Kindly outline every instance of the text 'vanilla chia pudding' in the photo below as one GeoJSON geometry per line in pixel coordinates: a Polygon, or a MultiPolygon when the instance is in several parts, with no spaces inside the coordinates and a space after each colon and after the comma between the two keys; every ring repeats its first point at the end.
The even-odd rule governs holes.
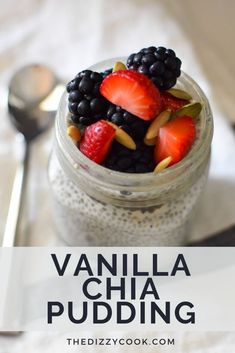
{"type": "Polygon", "coordinates": [[[183,245],[189,232],[188,225],[195,207],[207,180],[213,127],[212,115],[208,101],[199,86],[187,75],[181,71],[181,62],[172,49],[150,47],[143,49],[127,58],[107,60],[79,73],[67,86],[67,92],[62,96],[56,119],[55,140],[49,166],[49,178],[54,202],[55,220],[59,235],[66,244],[73,246],[175,246],[183,245]]]}

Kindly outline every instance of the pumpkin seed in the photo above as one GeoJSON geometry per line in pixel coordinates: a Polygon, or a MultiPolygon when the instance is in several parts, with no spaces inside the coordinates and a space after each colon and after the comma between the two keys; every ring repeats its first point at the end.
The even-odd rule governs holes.
{"type": "Polygon", "coordinates": [[[191,100],[192,99],[191,95],[187,92],[179,89],[173,88],[172,88],[167,91],[169,93],[173,96],[177,98],[188,100],[191,100]]]}
{"type": "Polygon", "coordinates": [[[202,109],[202,104],[198,102],[194,102],[186,105],[179,109],[174,113],[173,117],[181,116],[185,115],[190,116],[193,118],[196,118],[200,113],[202,109]]]}
{"type": "Polygon", "coordinates": [[[115,130],[115,140],[127,148],[132,150],[136,150],[136,145],[134,141],[130,135],[126,133],[123,129],[119,128],[117,125],[110,122],[108,122],[115,130]]]}
{"type": "Polygon", "coordinates": [[[73,139],[75,143],[79,142],[81,138],[81,134],[79,128],[73,125],[70,125],[67,129],[67,134],[73,139]]]}
{"type": "Polygon", "coordinates": [[[113,68],[112,72],[115,72],[121,70],[126,70],[127,69],[124,63],[118,61],[118,62],[115,63],[113,68]]]}
{"type": "Polygon", "coordinates": [[[144,141],[144,143],[148,146],[154,146],[156,143],[156,138],[148,139],[147,140],[145,136],[144,141]]]}
{"type": "Polygon", "coordinates": [[[158,173],[162,171],[163,170],[168,167],[172,160],[172,158],[173,157],[169,156],[158,163],[154,170],[155,173],[158,173]]]}
{"type": "Polygon", "coordinates": [[[146,141],[147,140],[150,140],[156,137],[161,127],[169,121],[171,115],[171,111],[170,110],[166,110],[162,112],[152,121],[152,122],[149,127],[145,136],[146,141]]]}

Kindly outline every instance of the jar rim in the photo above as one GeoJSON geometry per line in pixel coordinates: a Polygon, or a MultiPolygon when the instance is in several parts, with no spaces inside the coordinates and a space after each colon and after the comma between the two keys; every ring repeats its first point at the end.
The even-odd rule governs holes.
{"type": "MultiPolygon", "coordinates": [[[[195,81],[187,74],[181,71],[181,75],[178,81],[184,86],[189,86],[193,97],[198,96],[203,107],[199,117],[200,121],[200,137],[196,140],[189,153],[179,162],[170,167],[165,169],[159,173],[150,172],[148,173],[126,173],[111,170],[94,162],[81,153],[77,147],[67,135],[67,118],[69,113],[67,105],[67,92],[65,91],[61,98],[56,119],[56,134],[57,142],[62,150],[64,155],[63,160],[74,173],[84,174],[85,177],[93,179],[95,182],[126,187],[150,185],[160,185],[165,184],[174,178],[181,175],[191,166],[193,161],[202,158],[204,153],[210,146],[213,134],[213,119],[211,109],[208,101],[203,91],[195,81]]],[[[127,58],[112,58],[98,63],[88,68],[95,70],[107,68],[117,61],[122,61],[127,58]]]]}

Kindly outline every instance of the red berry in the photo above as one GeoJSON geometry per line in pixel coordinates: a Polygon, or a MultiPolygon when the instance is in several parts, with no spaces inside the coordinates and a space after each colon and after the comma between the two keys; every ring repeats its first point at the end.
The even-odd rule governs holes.
{"type": "Polygon", "coordinates": [[[109,124],[105,120],[101,120],[87,127],[86,128],[80,144],[80,151],[90,159],[99,164],[101,164],[105,159],[108,153],[115,135],[115,129],[109,124]]]}
{"type": "Polygon", "coordinates": [[[144,120],[150,120],[154,118],[159,114],[161,107],[161,100],[159,91],[152,82],[151,80],[144,75],[136,71],[132,70],[121,70],[110,74],[103,81],[100,87],[100,91],[103,96],[115,105],[120,106],[127,111],[132,114],[144,120]]]}
{"type": "Polygon", "coordinates": [[[162,160],[170,156],[172,157],[171,165],[172,165],[178,162],[187,154],[194,142],[196,137],[196,129],[194,121],[190,116],[180,116],[167,123],[160,128],[158,136],[156,141],[155,152],[155,160],[156,164],[162,160]]]}
{"type": "Polygon", "coordinates": [[[170,109],[173,113],[174,112],[182,107],[187,104],[189,104],[189,101],[187,100],[174,97],[174,96],[167,92],[161,92],[161,98],[162,106],[162,110],[170,109]]]}

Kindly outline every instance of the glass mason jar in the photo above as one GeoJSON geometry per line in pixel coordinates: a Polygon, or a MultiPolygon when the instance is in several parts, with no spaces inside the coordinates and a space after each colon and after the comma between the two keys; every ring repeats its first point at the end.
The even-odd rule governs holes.
{"type": "MultiPolygon", "coordinates": [[[[178,80],[177,87],[185,90],[190,93],[194,100],[202,103],[203,107],[200,117],[197,121],[197,138],[191,150],[183,160],[159,173],[133,174],[112,171],[95,163],[82,154],[66,133],[68,112],[66,91],[62,96],[56,119],[54,145],[49,164],[49,179],[53,196],[54,204],[55,221],[59,235],[67,245],[74,246],[177,246],[185,244],[186,238],[189,233],[189,221],[207,180],[211,143],[213,132],[213,122],[211,110],[206,97],[198,85],[183,72],[178,80]]],[[[101,71],[112,66],[117,59],[104,61],[90,68],[94,70],[101,71]]]]}

